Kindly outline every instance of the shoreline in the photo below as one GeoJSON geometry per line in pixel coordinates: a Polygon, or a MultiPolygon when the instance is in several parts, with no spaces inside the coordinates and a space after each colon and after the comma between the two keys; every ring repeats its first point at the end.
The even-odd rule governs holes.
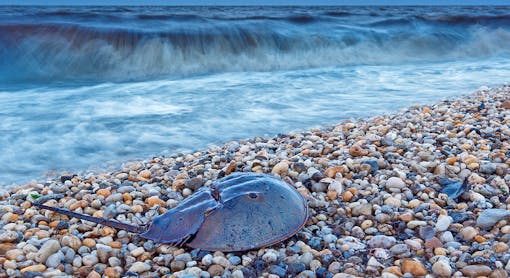
{"type": "Polygon", "coordinates": [[[118,171],[80,176],[65,176],[42,183],[3,189],[0,198],[0,277],[45,276],[123,277],[138,274],[142,277],[196,277],[232,276],[237,277],[269,276],[336,277],[369,276],[378,277],[399,277],[408,272],[416,277],[431,274],[441,277],[481,276],[506,277],[510,274],[510,193],[510,85],[492,89],[482,88],[469,95],[442,101],[432,105],[413,106],[398,112],[275,137],[235,141],[180,156],[156,157],[150,160],[124,163],[118,171]],[[308,201],[310,216],[305,228],[288,240],[270,247],[252,251],[231,253],[207,252],[152,243],[128,233],[55,214],[31,206],[32,194],[40,195],[52,205],[99,217],[112,217],[122,222],[138,225],[149,223],[151,218],[173,207],[200,187],[209,185],[211,181],[235,171],[271,173],[294,185],[308,201]],[[465,178],[470,186],[465,190],[460,186],[465,178]]]}

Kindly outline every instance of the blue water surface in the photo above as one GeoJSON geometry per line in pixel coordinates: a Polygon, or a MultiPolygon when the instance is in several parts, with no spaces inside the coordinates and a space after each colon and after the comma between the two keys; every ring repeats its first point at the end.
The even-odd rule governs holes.
{"type": "Polygon", "coordinates": [[[483,85],[496,86],[507,82],[510,75],[510,8],[506,7],[0,7],[0,179],[0,185],[21,184],[50,173],[77,172],[109,165],[117,166],[123,161],[198,149],[232,140],[295,131],[337,122],[345,119],[384,114],[409,105],[435,102],[442,99],[466,94],[483,85]]]}

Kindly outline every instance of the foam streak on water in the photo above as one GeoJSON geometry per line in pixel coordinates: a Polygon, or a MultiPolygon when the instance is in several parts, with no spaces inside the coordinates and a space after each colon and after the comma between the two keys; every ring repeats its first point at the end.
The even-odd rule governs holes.
{"type": "Polygon", "coordinates": [[[3,7],[0,13],[0,184],[22,183],[52,170],[82,170],[102,164],[184,150],[194,150],[235,139],[288,132],[340,121],[347,118],[384,114],[409,105],[428,103],[469,92],[482,85],[497,85],[506,82],[510,73],[510,9],[481,7],[405,8],[200,8],[35,8],[3,7]]]}

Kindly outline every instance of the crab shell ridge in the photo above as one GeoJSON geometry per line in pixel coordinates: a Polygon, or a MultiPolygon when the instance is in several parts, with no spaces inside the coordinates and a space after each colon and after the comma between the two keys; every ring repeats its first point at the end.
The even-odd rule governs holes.
{"type": "Polygon", "coordinates": [[[190,247],[211,251],[235,252],[264,247],[278,243],[296,234],[306,223],[308,216],[308,210],[306,202],[299,192],[282,180],[265,174],[242,173],[230,175],[219,180],[210,187],[198,191],[179,205],[162,215],[156,217],[149,228],[141,237],[168,244],[185,244],[190,247]]]}

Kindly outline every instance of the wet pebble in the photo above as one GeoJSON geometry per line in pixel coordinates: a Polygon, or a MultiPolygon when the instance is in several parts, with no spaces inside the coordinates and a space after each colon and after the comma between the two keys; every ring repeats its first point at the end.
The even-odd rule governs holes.
{"type": "Polygon", "coordinates": [[[396,244],[390,248],[390,250],[393,254],[397,255],[408,252],[409,251],[409,247],[405,244],[396,244]]]}
{"type": "Polygon", "coordinates": [[[424,265],[420,261],[409,259],[405,259],[402,263],[402,273],[409,273],[415,276],[423,276],[427,274],[427,271],[424,265]]]}
{"type": "Polygon", "coordinates": [[[212,262],[215,264],[221,265],[222,267],[227,268],[231,265],[230,264],[229,260],[222,256],[214,256],[212,262]]]}
{"type": "Polygon", "coordinates": [[[463,239],[467,241],[471,241],[477,234],[478,236],[478,231],[473,227],[465,227],[460,230],[460,233],[463,239]]]}
{"type": "Polygon", "coordinates": [[[376,235],[368,241],[368,246],[372,248],[384,248],[388,249],[392,247],[396,243],[396,239],[393,237],[382,235],[376,235]]]}
{"type": "Polygon", "coordinates": [[[60,243],[56,240],[50,239],[43,244],[37,253],[35,258],[37,262],[45,263],[48,257],[53,254],[57,252],[61,247],[60,243]]]}
{"type": "Polygon", "coordinates": [[[210,266],[207,271],[211,276],[221,276],[224,270],[222,266],[214,264],[210,266]]]}
{"type": "Polygon", "coordinates": [[[99,261],[96,255],[90,254],[83,256],[83,257],[82,261],[83,265],[87,266],[91,266],[96,265],[99,261]]]}
{"type": "Polygon", "coordinates": [[[269,273],[276,275],[279,277],[285,277],[287,272],[283,267],[276,265],[271,265],[269,271],[269,273]]]}
{"type": "Polygon", "coordinates": [[[498,222],[503,219],[510,217],[510,210],[500,209],[487,209],[482,212],[478,218],[476,222],[477,226],[482,228],[483,229],[487,229],[491,228],[498,222]]]}
{"type": "Polygon", "coordinates": [[[406,186],[406,185],[402,179],[395,177],[390,177],[386,182],[386,187],[389,191],[394,192],[399,192],[403,190],[406,186]]]}
{"type": "Polygon", "coordinates": [[[186,265],[185,261],[175,260],[171,262],[170,267],[171,271],[173,272],[177,272],[182,270],[185,269],[186,265]]]}
{"type": "Polygon", "coordinates": [[[292,274],[297,274],[305,270],[306,269],[306,265],[303,263],[289,263],[287,267],[289,273],[292,274]]]}
{"type": "Polygon", "coordinates": [[[452,218],[450,216],[444,215],[440,215],[438,218],[436,223],[435,226],[436,231],[443,232],[441,231],[446,231],[452,222],[452,218]]]}
{"type": "Polygon", "coordinates": [[[432,272],[436,275],[440,277],[450,277],[452,273],[452,268],[448,262],[449,261],[443,260],[439,260],[432,265],[432,272]]]}
{"type": "Polygon", "coordinates": [[[59,252],[53,254],[48,257],[45,264],[49,268],[56,268],[64,259],[64,255],[63,253],[59,251],[59,252]]]}
{"type": "Polygon", "coordinates": [[[135,262],[129,269],[129,271],[136,273],[142,273],[150,270],[151,268],[151,266],[143,262],[135,262]]]}
{"type": "Polygon", "coordinates": [[[370,204],[360,204],[352,209],[352,212],[351,212],[353,216],[367,215],[371,215],[372,213],[372,205],[370,204]]]}
{"type": "Polygon", "coordinates": [[[469,277],[473,277],[488,276],[492,271],[492,270],[489,266],[483,265],[470,265],[463,267],[461,270],[463,274],[469,277]]]}
{"type": "Polygon", "coordinates": [[[235,266],[236,265],[240,264],[241,262],[241,258],[237,256],[232,256],[228,258],[228,260],[230,264],[235,266]]]}

